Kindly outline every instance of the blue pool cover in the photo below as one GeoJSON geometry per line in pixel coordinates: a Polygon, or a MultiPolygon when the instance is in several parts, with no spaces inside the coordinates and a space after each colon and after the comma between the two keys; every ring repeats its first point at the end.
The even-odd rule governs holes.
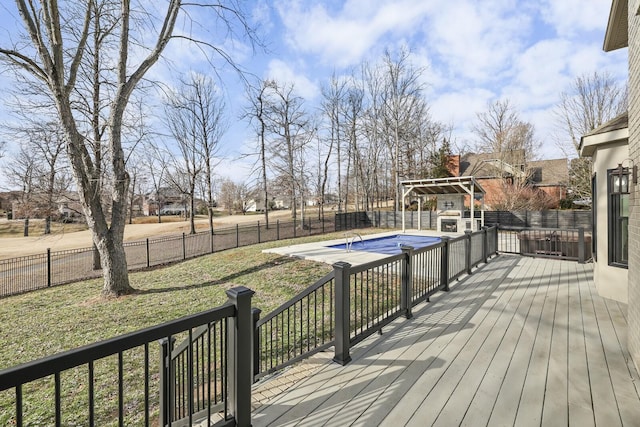
{"type": "MultiPolygon", "coordinates": [[[[376,253],[392,255],[401,253],[400,245],[406,245],[417,249],[439,243],[442,240],[438,237],[399,234],[397,235],[386,236],[377,238],[360,240],[359,236],[354,236],[354,240],[351,244],[351,236],[349,239],[351,250],[358,251],[374,252],[376,253]]],[[[329,248],[342,249],[346,250],[348,244],[344,243],[342,244],[330,245],[329,248]]]]}

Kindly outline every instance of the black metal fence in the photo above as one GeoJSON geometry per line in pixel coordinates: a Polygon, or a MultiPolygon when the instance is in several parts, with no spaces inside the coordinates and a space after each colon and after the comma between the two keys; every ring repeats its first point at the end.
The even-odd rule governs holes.
{"type": "Polygon", "coordinates": [[[6,419],[8,425],[88,425],[121,425],[192,425],[201,420],[217,420],[220,426],[250,426],[252,373],[251,340],[244,337],[252,337],[251,305],[252,291],[242,286],[226,291],[230,301],[221,307],[4,370],[0,372],[0,392],[13,393],[12,403],[2,406],[0,413],[4,416],[13,409],[13,415],[6,419]],[[183,337],[186,342],[172,349],[170,344],[183,337]]]}
{"type": "MultiPolygon", "coordinates": [[[[232,227],[216,228],[213,233],[209,231],[148,239],[124,243],[129,270],[137,270],[177,262],[223,250],[264,242],[326,233],[335,231],[334,218],[305,218],[303,225],[300,221],[277,221],[271,223],[269,228],[261,221],[248,225],[237,225],[232,227]]],[[[54,251],[49,250],[42,254],[0,260],[0,297],[7,296],[102,276],[99,257],[96,250],[91,248],[70,250],[54,251]]]]}

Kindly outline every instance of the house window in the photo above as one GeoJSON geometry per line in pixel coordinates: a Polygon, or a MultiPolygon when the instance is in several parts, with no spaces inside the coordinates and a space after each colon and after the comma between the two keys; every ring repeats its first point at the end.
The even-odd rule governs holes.
{"type": "Polygon", "coordinates": [[[629,208],[629,172],[628,168],[619,168],[608,171],[609,200],[608,201],[609,237],[609,264],[615,266],[626,268],[628,265],[628,230],[629,208]]]}

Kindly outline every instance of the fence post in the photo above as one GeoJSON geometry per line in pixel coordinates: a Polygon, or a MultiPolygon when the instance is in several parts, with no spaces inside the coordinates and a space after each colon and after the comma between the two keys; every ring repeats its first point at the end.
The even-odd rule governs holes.
{"type": "Polygon", "coordinates": [[[578,230],[578,262],[582,264],[586,263],[585,262],[585,239],[584,228],[580,227],[578,230]]]}
{"type": "Polygon", "coordinates": [[[324,213],[321,219],[322,233],[323,234],[325,234],[325,217],[324,213]]]}
{"type": "Polygon", "coordinates": [[[183,260],[186,260],[186,236],[184,232],[182,234],[182,242],[183,256],[183,260]]]}
{"type": "Polygon", "coordinates": [[[279,219],[277,219],[276,222],[276,240],[280,240],[280,226],[279,219]]]}
{"type": "Polygon", "coordinates": [[[483,259],[485,264],[488,263],[488,244],[487,231],[487,227],[483,225],[482,230],[483,251],[483,259]]]}
{"type": "Polygon", "coordinates": [[[440,238],[444,244],[442,248],[441,255],[441,263],[440,267],[441,277],[441,281],[440,285],[444,291],[449,292],[449,280],[448,276],[449,274],[448,269],[449,247],[449,237],[444,236],[440,238]]]}
{"type": "Polygon", "coordinates": [[[412,307],[413,275],[412,263],[414,247],[402,245],[401,248],[402,252],[405,256],[402,265],[401,298],[401,312],[404,312],[406,319],[412,319],[412,307]]]}
{"type": "Polygon", "coordinates": [[[243,286],[238,286],[225,291],[229,300],[236,308],[236,316],[231,319],[229,334],[229,355],[227,367],[229,409],[235,420],[238,427],[251,427],[251,387],[253,383],[253,322],[251,306],[252,297],[255,292],[243,286]]]}
{"type": "Polygon", "coordinates": [[[293,221],[293,237],[295,238],[297,237],[296,232],[297,224],[297,220],[294,216],[293,221]]]}
{"type": "Polygon", "coordinates": [[[161,347],[161,355],[159,375],[160,393],[160,403],[159,407],[160,417],[160,425],[163,426],[170,425],[174,414],[174,405],[172,404],[173,386],[171,367],[171,352],[176,339],[172,337],[170,341],[168,338],[163,338],[158,341],[161,347]]]}
{"type": "Polygon", "coordinates": [[[260,335],[257,326],[257,324],[260,318],[261,310],[257,308],[252,308],[253,332],[254,330],[253,341],[253,382],[255,382],[255,376],[260,373],[260,335]]]}
{"type": "Polygon", "coordinates": [[[146,265],[148,269],[150,266],[150,249],[149,238],[146,238],[146,265]]]}
{"type": "Polygon", "coordinates": [[[261,243],[260,228],[260,222],[258,219],[257,224],[257,231],[258,243],[261,243]]]}
{"type": "Polygon", "coordinates": [[[47,287],[51,287],[51,249],[49,248],[47,248],[47,287]]]}
{"type": "Polygon", "coordinates": [[[236,247],[239,247],[239,224],[236,224],[236,247]]]}
{"type": "Polygon", "coordinates": [[[471,247],[472,239],[472,231],[470,230],[465,230],[465,261],[466,271],[468,275],[472,275],[471,260],[471,253],[472,245],[471,247]]]}
{"type": "Polygon", "coordinates": [[[210,249],[211,253],[214,253],[214,232],[212,228],[210,231],[210,249]]]}
{"type": "Polygon", "coordinates": [[[341,261],[333,264],[334,271],[335,301],[335,354],[333,360],[343,366],[350,362],[351,358],[349,353],[350,349],[350,270],[351,264],[341,261]]]}

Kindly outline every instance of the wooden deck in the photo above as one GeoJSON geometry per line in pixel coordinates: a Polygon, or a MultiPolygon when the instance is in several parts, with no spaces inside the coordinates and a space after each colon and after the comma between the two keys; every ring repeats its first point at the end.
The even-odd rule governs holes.
{"type": "Polygon", "coordinates": [[[522,257],[515,255],[501,255],[452,286],[450,293],[438,293],[427,303],[415,307],[413,319],[399,319],[385,328],[383,335],[374,335],[352,349],[353,362],[344,367],[334,363],[324,363],[316,372],[274,397],[253,412],[253,426],[350,426],[455,426],[459,425],[478,426],[640,426],[640,382],[626,350],[626,305],[598,297],[593,283],[592,264],[522,257]]]}

